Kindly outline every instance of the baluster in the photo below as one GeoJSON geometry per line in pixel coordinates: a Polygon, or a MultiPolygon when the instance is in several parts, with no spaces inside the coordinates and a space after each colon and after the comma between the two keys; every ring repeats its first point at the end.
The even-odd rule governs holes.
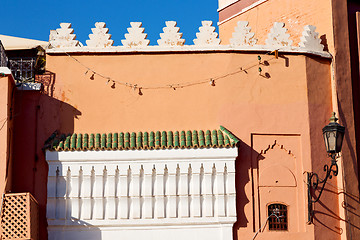
{"type": "Polygon", "coordinates": [[[218,212],[218,216],[223,217],[227,216],[226,215],[226,207],[225,190],[226,168],[226,164],[222,171],[217,172],[216,178],[217,186],[217,201],[218,209],[217,207],[218,212]]]}
{"type": "Polygon", "coordinates": [[[107,172],[107,178],[105,192],[106,205],[105,208],[105,218],[108,219],[115,219],[116,217],[116,207],[115,203],[116,185],[116,169],[112,166],[111,165],[107,172]]]}
{"type": "Polygon", "coordinates": [[[120,183],[120,172],[118,166],[116,166],[115,173],[115,187],[114,185],[115,191],[115,198],[114,205],[115,203],[114,209],[115,215],[115,219],[119,219],[120,218],[119,211],[119,199],[120,191],[119,187],[120,183]]]}
{"type": "Polygon", "coordinates": [[[139,170],[135,172],[135,168],[133,173],[137,173],[132,175],[131,188],[130,186],[131,192],[130,190],[131,208],[131,218],[135,219],[139,219],[141,215],[140,206],[140,186],[141,182],[140,178],[141,174],[141,167],[139,170]]]}
{"type": "Polygon", "coordinates": [[[176,171],[175,181],[177,182],[175,183],[176,189],[176,193],[175,191],[176,197],[175,196],[176,205],[176,217],[179,218],[180,216],[180,200],[179,193],[180,177],[180,169],[179,164],[177,164],[176,171]]]}
{"type": "Polygon", "coordinates": [[[56,206],[57,188],[57,184],[59,172],[59,168],[57,167],[56,171],[53,167],[54,166],[49,166],[49,173],[47,189],[47,214],[46,212],[47,219],[55,219],[56,215],[56,206]]]}
{"type": "Polygon", "coordinates": [[[77,171],[74,169],[72,174],[71,177],[71,190],[69,195],[71,204],[71,218],[79,219],[79,210],[80,212],[79,205],[79,175],[80,171],[81,170],[77,171]]]}
{"type": "Polygon", "coordinates": [[[216,179],[216,167],[214,162],[212,169],[211,180],[211,185],[212,203],[212,215],[213,217],[217,216],[218,212],[217,209],[216,205],[217,206],[216,196],[217,192],[216,179]]]}
{"type": "Polygon", "coordinates": [[[118,202],[118,218],[124,219],[128,219],[129,215],[129,208],[128,204],[129,202],[128,198],[129,194],[129,183],[131,180],[131,170],[129,165],[129,169],[125,169],[125,171],[123,175],[120,168],[119,175],[119,181],[118,188],[117,193],[118,191],[118,197],[119,201],[118,202]]]}
{"type": "Polygon", "coordinates": [[[158,218],[164,218],[165,216],[165,212],[164,205],[165,207],[164,194],[164,173],[157,172],[156,176],[155,185],[155,217],[158,218]]]}
{"type": "Polygon", "coordinates": [[[201,178],[201,174],[199,174],[203,171],[203,167],[198,164],[194,163],[193,166],[193,171],[192,175],[193,175],[192,179],[191,190],[191,200],[192,198],[191,205],[191,209],[190,207],[191,212],[191,216],[196,217],[201,217],[201,201],[200,197],[201,191],[200,193],[201,185],[200,186],[201,178]]]}
{"type": "Polygon", "coordinates": [[[227,212],[227,216],[232,217],[236,217],[236,198],[235,179],[235,168],[234,163],[231,163],[227,165],[227,173],[226,186],[227,204],[227,208],[226,206],[227,212]]]}
{"type": "Polygon", "coordinates": [[[202,217],[212,217],[213,215],[212,195],[212,170],[211,163],[205,163],[205,166],[203,174],[202,183],[201,182],[202,188],[201,187],[202,192],[202,217]]]}
{"type": "Polygon", "coordinates": [[[103,219],[104,217],[104,210],[103,200],[104,186],[104,170],[99,167],[101,166],[95,166],[95,173],[94,192],[94,197],[93,195],[94,201],[94,214],[93,218],[96,219],[103,219]]]}
{"type": "Polygon", "coordinates": [[[143,175],[142,177],[143,181],[141,191],[141,203],[142,209],[141,207],[142,213],[142,218],[146,218],[147,219],[152,218],[152,187],[152,171],[150,165],[145,165],[145,169],[143,169],[143,175]]]}
{"type": "Polygon", "coordinates": [[[187,167],[186,164],[181,164],[180,167],[180,171],[178,191],[179,197],[179,217],[189,217],[189,183],[191,176],[191,166],[187,167]]]}
{"type": "Polygon", "coordinates": [[[84,166],[82,179],[82,183],[80,192],[81,202],[81,212],[80,216],[82,220],[83,219],[87,220],[91,219],[92,213],[92,205],[91,200],[92,194],[91,196],[92,188],[92,181],[91,177],[93,170],[93,168],[89,169],[90,168],[84,166]]]}
{"type": "Polygon", "coordinates": [[[64,218],[66,219],[70,219],[71,217],[71,206],[70,195],[72,186],[71,185],[71,171],[69,166],[66,174],[66,178],[65,183],[66,181],[66,187],[65,202],[65,214],[64,218]]]}
{"type": "Polygon", "coordinates": [[[166,185],[166,199],[167,197],[166,212],[167,212],[166,216],[171,218],[175,218],[177,217],[176,196],[176,190],[177,192],[176,185],[176,165],[171,164],[170,166],[169,164],[168,175],[166,185]]]}

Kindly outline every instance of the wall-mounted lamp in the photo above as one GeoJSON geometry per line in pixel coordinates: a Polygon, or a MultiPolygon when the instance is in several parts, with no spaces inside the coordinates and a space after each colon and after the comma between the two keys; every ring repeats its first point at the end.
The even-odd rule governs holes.
{"type": "Polygon", "coordinates": [[[332,174],[337,177],[338,171],[338,166],[336,162],[337,155],[341,151],[343,139],[346,128],[337,123],[337,119],[334,111],[330,119],[330,123],[323,128],[323,135],[327,152],[331,160],[331,165],[325,164],[324,166],[324,170],[326,173],[324,179],[320,180],[317,173],[309,172],[307,174],[308,198],[308,224],[312,223],[314,212],[313,207],[313,203],[316,203],[320,198],[325,186],[327,180],[332,178],[332,174]],[[322,185],[319,192],[317,196],[314,195],[320,184],[322,185]]]}

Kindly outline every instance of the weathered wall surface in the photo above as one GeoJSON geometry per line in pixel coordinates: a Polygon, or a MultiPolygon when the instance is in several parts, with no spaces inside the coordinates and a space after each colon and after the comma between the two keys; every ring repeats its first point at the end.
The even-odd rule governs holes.
{"type": "MultiPolygon", "coordinates": [[[[332,0],[310,1],[300,1],[294,0],[290,1],[272,0],[268,1],[240,1],[220,11],[219,14],[220,23],[219,30],[221,39],[223,44],[227,44],[231,36],[237,21],[248,21],[255,35],[259,40],[259,44],[263,43],[268,34],[273,21],[284,22],[292,40],[297,44],[300,39],[303,25],[311,24],[316,26],[325,48],[333,55],[334,61],[332,66],[333,76],[332,88],[333,94],[333,110],[339,113],[340,123],[346,127],[347,131],[342,150],[343,162],[342,161],[345,181],[339,178],[338,187],[343,188],[348,193],[342,196],[345,205],[340,208],[342,219],[346,218],[347,223],[340,226],[344,233],[341,237],[348,238],[360,235],[359,229],[360,221],[358,212],[360,207],[358,199],[359,198],[358,171],[359,167],[358,154],[358,147],[356,141],[360,138],[356,127],[359,118],[357,109],[359,96],[358,77],[358,65],[356,41],[355,36],[356,34],[354,9],[358,8],[350,1],[332,0]],[[246,10],[246,7],[255,3],[255,5],[246,10]],[[348,204],[348,209],[343,207],[348,204]]],[[[319,230],[316,235],[318,239],[322,239],[325,231],[319,230]]]]}
{"type": "MultiPolygon", "coordinates": [[[[303,171],[312,171],[311,158],[325,159],[325,151],[318,151],[323,148],[321,128],[327,124],[331,109],[331,99],[329,61],[317,57],[311,58],[305,56],[287,55],[276,59],[272,56],[262,55],[262,64],[258,63],[257,54],[249,53],[180,53],[104,54],[92,55],[76,54],[72,56],[97,73],[92,79],[92,73],[67,55],[47,55],[47,68],[52,74],[48,94],[41,94],[34,92],[18,93],[17,98],[21,104],[17,106],[19,117],[16,118],[16,135],[14,164],[21,167],[21,177],[15,178],[13,191],[30,191],[40,203],[42,227],[42,236],[46,237],[46,189],[47,167],[42,148],[47,138],[56,130],[62,133],[105,133],[125,131],[134,131],[206,129],[217,129],[219,125],[225,126],[242,141],[236,165],[237,173],[237,210],[238,220],[234,229],[235,236],[251,238],[263,222],[267,210],[253,199],[253,187],[257,180],[254,173],[263,169],[258,169],[259,161],[266,158],[263,151],[277,142],[293,152],[296,165],[292,170],[296,178],[296,197],[292,197],[287,204],[297,204],[297,210],[292,210],[292,221],[298,218],[290,229],[291,237],[296,239],[313,238],[312,226],[306,225],[306,185],[302,176],[303,171]],[[114,83],[107,84],[107,79],[102,78],[97,74],[102,74],[117,80],[137,85],[136,90],[114,83]],[[204,82],[186,87],[173,89],[170,84],[204,82]],[[210,79],[224,75],[214,82],[215,86],[210,85],[210,79]],[[320,94],[316,94],[319,83],[323,87],[320,94]],[[260,65],[263,70],[260,76],[258,69],[260,65]],[[160,86],[167,86],[166,88],[156,89],[160,86]]],[[[336,223],[332,224],[331,209],[322,209],[325,223],[331,222],[330,239],[336,239],[339,234],[336,223]]],[[[288,238],[287,233],[263,233],[257,239],[288,238]]],[[[338,206],[337,195],[329,192],[331,200],[325,205],[338,206]]],[[[271,196],[280,196],[285,194],[281,188],[275,188],[280,193],[271,196]]],[[[283,152],[279,151],[274,154],[283,157],[283,152]]]]}
{"type": "Polygon", "coordinates": [[[1,197],[5,190],[9,190],[11,180],[10,167],[10,162],[12,142],[12,107],[12,96],[14,84],[11,76],[7,75],[0,78],[0,191],[1,197]]]}
{"type": "MultiPolygon", "coordinates": [[[[294,45],[299,44],[304,25],[313,25],[317,27],[316,31],[319,32],[325,46],[325,49],[333,49],[334,47],[333,41],[332,20],[332,14],[331,1],[326,0],[312,1],[290,0],[271,0],[269,1],[246,1],[248,4],[237,5],[237,4],[232,5],[225,9],[219,12],[219,35],[222,40],[222,44],[228,44],[236,25],[238,21],[248,21],[251,28],[258,40],[258,44],[264,44],[268,34],[274,22],[284,22],[290,36],[290,39],[294,41],[294,45]],[[230,18],[241,11],[250,4],[255,2],[262,2],[262,3],[235,17],[230,18]]],[[[243,1],[239,1],[239,4],[243,1]]]]}

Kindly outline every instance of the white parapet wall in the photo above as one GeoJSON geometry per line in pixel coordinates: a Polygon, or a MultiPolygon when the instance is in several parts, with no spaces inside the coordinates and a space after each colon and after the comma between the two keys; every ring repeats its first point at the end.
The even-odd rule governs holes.
{"type": "Polygon", "coordinates": [[[238,154],[238,148],[212,148],[210,149],[175,149],[151,150],[83,151],[65,152],[46,151],[46,159],[49,165],[47,212],[49,240],[60,239],[112,240],[119,238],[123,240],[138,239],[158,240],[167,239],[178,240],[182,239],[193,240],[203,239],[210,240],[233,239],[232,229],[236,219],[235,160],[238,154]]]}
{"type": "Polygon", "coordinates": [[[199,32],[195,34],[197,38],[193,40],[194,45],[186,45],[176,21],[166,21],[162,33],[160,33],[160,39],[157,40],[158,45],[149,46],[150,42],[146,37],[147,36],[141,22],[131,22],[124,40],[121,40],[123,46],[113,46],[113,42],[104,22],[97,22],[89,35],[89,40],[86,41],[87,45],[85,46],[77,40],[70,23],[61,23],[60,28],[50,31],[49,42],[49,46],[46,51],[48,54],[91,53],[122,53],[137,52],[141,53],[150,52],[184,52],[219,51],[258,51],[270,53],[275,50],[282,52],[308,54],[331,58],[331,55],[325,51],[318,33],[315,26],[305,24],[299,44],[294,46],[284,22],[275,22],[268,35],[265,45],[258,45],[256,33],[251,32],[251,27],[247,21],[239,21],[234,29],[229,45],[220,45],[221,40],[219,39],[214,27],[212,25],[212,21],[202,21],[202,26],[199,27],[199,32]]]}

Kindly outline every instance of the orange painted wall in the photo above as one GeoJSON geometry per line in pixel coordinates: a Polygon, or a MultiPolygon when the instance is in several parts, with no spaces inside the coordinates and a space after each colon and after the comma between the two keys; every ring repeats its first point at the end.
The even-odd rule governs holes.
{"type": "MultiPolygon", "coordinates": [[[[249,21],[250,26],[255,33],[255,37],[259,39],[259,44],[265,44],[265,40],[272,26],[273,22],[284,22],[294,46],[298,46],[304,25],[315,25],[326,51],[328,51],[334,56],[334,61],[332,65],[333,77],[333,110],[339,112],[340,123],[344,125],[347,129],[342,150],[342,158],[341,163],[344,173],[344,179],[340,178],[337,184],[339,188],[343,188],[346,194],[341,193],[341,197],[345,204],[340,207],[342,219],[347,218],[347,223],[343,223],[339,228],[343,232],[342,239],[360,238],[360,205],[358,200],[359,196],[359,160],[358,156],[359,150],[358,142],[360,138],[358,127],[358,117],[353,117],[359,115],[357,107],[360,94],[357,87],[358,83],[358,76],[357,67],[353,68],[349,65],[359,64],[350,58],[350,53],[358,50],[349,44],[355,41],[349,37],[349,30],[348,25],[354,24],[348,16],[349,6],[351,1],[335,0],[325,0],[315,1],[307,0],[303,1],[295,0],[269,0],[219,25],[220,38],[222,39],[222,44],[228,44],[235,26],[238,21],[249,21]]],[[[222,21],[241,11],[244,7],[239,3],[247,1],[242,0],[219,12],[219,19],[222,21]]],[[[316,224],[316,239],[323,239],[326,232],[325,228],[319,228],[316,224]]],[[[322,162],[318,164],[315,161],[313,166],[318,168],[321,173],[322,162]]]]}
{"type": "MultiPolygon", "coordinates": [[[[296,174],[299,185],[295,202],[288,203],[298,205],[296,227],[289,233],[277,233],[265,232],[258,235],[257,239],[286,239],[290,236],[294,239],[313,239],[313,225],[306,225],[306,186],[302,177],[303,172],[318,168],[322,163],[316,163],[317,159],[323,160],[326,156],[322,140],[321,128],[328,123],[331,110],[330,61],[316,57],[289,55],[276,59],[271,56],[261,55],[263,60],[268,62],[268,66],[262,64],[263,72],[259,76],[257,54],[250,53],[161,53],[88,55],[74,54],[74,57],[97,72],[117,80],[142,86],[142,96],[132,89],[116,84],[114,89],[107,81],[96,74],[93,81],[90,73],[85,74],[86,69],[68,56],[51,54],[47,56],[47,69],[54,74],[48,94],[41,94],[33,91],[17,93],[17,110],[19,115],[15,119],[15,136],[14,165],[23,167],[15,171],[22,176],[15,179],[13,185],[13,191],[30,191],[40,203],[41,233],[42,239],[46,239],[46,190],[47,168],[42,147],[47,138],[56,130],[62,133],[105,133],[125,131],[216,129],[222,124],[241,139],[237,164],[237,203],[238,221],[235,225],[234,232],[238,239],[251,239],[263,221],[259,214],[264,214],[263,209],[252,199],[253,185],[257,183],[253,173],[258,171],[253,159],[266,159],[261,152],[276,141],[292,150],[296,156],[297,165],[296,174]],[[169,87],[165,89],[145,89],[145,87],[167,86],[177,83],[204,81],[205,83],[174,90],[169,87]],[[247,71],[229,75],[216,81],[213,87],[209,83],[210,78],[238,71],[240,67],[247,71]],[[322,85],[321,94],[317,94],[322,85]]],[[[338,206],[337,194],[329,192],[330,199],[325,208],[315,207],[323,214],[321,221],[332,229],[327,238],[336,240],[340,236],[338,228],[339,221],[334,219],[331,211],[338,206]]]]}
{"type": "MultiPolygon", "coordinates": [[[[219,35],[222,41],[222,44],[229,44],[229,40],[232,36],[235,27],[238,21],[248,21],[252,32],[254,32],[259,44],[264,44],[268,34],[273,25],[274,22],[284,22],[294,46],[298,46],[303,31],[304,25],[314,25],[317,27],[316,31],[319,32],[319,36],[326,39],[327,48],[333,52],[334,45],[333,41],[332,14],[331,1],[327,0],[320,0],[316,1],[308,0],[269,0],[229,20],[224,22],[219,25],[219,35]]],[[[222,11],[219,12],[220,19],[232,17],[230,16],[222,16],[222,11]]],[[[238,12],[242,9],[240,7],[237,11],[233,9],[233,12],[238,12]]],[[[236,4],[235,6],[230,6],[229,8],[233,7],[236,8],[236,4]]]]}
{"type": "Polygon", "coordinates": [[[12,133],[13,129],[12,120],[12,96],[14,84],[11,76],[7,75],[4,77],[0,77],[0,191],[1,197],[4,191],[11,189],[9,187],[11,184],[11,165],[10,165],[12,142],[12,133]]]}

